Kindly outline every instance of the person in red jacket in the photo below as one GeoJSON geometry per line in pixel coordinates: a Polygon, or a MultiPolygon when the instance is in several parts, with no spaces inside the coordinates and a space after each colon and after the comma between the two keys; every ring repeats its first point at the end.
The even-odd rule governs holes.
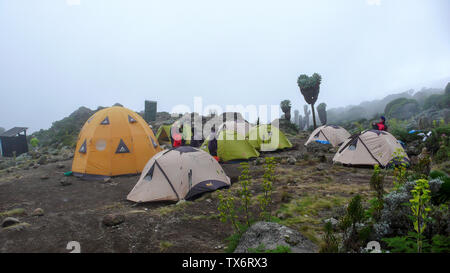
{"type": "Polygon", "coordinates": [[[181,128],[177,126],[172,126],[172,127],[170,131],[171,135],[172,147],[175,148],[181,146],[182,146],[182,135],[180,132],[180,130],[181,128]]]}
{"type": "Polygon", "coordinates": [[[387,131],[388,128],[386,124],[386,120],[384,116],[381,116],[380,119],[381,120],[377,123],[373,123],[372,125],[373,129],[383,131],[387,131]]]}

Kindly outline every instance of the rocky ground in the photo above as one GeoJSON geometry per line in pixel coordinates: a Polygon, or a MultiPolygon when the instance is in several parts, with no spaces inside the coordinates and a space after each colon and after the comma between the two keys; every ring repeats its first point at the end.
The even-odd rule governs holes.
{"type": "MultiPolygon", "coordinates": [[[[64,172],[70,171],[72,152],[64,148],[60,150],[53,150],[36,153],[16,159],[17,164],[5,161],[0,162],[0,222],[4,224],[0,229],[0,252],[70,252],[66,248],[69,241],[79,241],[82,252],[224,252],[226,243],[225,239],[233,233],[231,226],[220,222],[217,209],[218,203],[217,192],[206,194],[197,200],[177,203],[153,203],[138,205],[126,200],[126,196],[138,180],[138,176],[116,177],[106,181],[86,181],[73,177],[64,177],[64,172]]],[[[369,180],[372,173],[370,169],[344,167],[330,164],[334,149],[323,145],[306,150],[303,145],[307,135],[301,134],[291,138],[295,148],[290,150],[262,155],[273,156],[278,159],[272,209],[274,215],[280,219],[280,223],[300,233],[316,244],[320,244],[323,222],[340,218],[348,201],[356,193],[367,198],[374,194],[369,187],[369,180]]],[[[263,168],[261,160],[251,161],[252,189],[256,208],[256,197],[261,191],[263,168]]],[[[239,164],[223,164],[224,169],[231,178],[233,182],[237,182],[239,164]]],[[[239,189],[239,183],[234,183],[231,188],[233,192],[239,189]]],[[[386,179],[387,187],[391,186],[392,180],[390,176],[386,179]]]]}

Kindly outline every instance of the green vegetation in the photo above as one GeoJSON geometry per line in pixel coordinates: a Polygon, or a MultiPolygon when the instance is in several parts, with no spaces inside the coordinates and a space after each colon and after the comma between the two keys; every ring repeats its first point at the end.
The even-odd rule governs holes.
{"type": "Polygon", "coordinates": [[[357,225],[361,224],[365,218],[365,213],[362,204],[362,200],[360,195],[356,195],[349,203],[347,208],[346,213],[339,223],[340,228],[343,232],[343,246],[345,251],[358,251],[362,241],[363,237],[363,231],[358,229],[357,225]]]}
{"type": "Polygon", "coordinates": [[[380,219],[381,213],[381,212],[384,206],[383,201],[383,197],[385,193],[384,187],[384,183],[385,175],[380,168],[378,164],[374,166],[374,171],[370,180],[370,185],[371,189],[375,191],[376,195],[375,199],[370,200],[371,205],[368,211],[370,217],[376,220],[380,219]]]}
{"type": "Polygon", "coordinates": [[[168,249],[173,246],[173,243],[172,243],[168,241],[160,241],[159,246],[159,248],[161,252],[165,252],[168,249]]]}
{"type": "Polygon", "coordinates": [[[304,98],[307,103],[311,105],[311,110],[313,117],[314,130],[317,127],[316,122],[315,114],[314,105],[317,100],[320,90],[320,84],[322,79],[321,76],[317,73],[315,73],[310,77],[304,74],[300,75],[297,80],[297,83],[304,98]]]}
{"type": "Polygon", "coordinates": [[[326,103],[320,103],[317,107],[317,111],[322,125],[325,125],[327,122],[327,116],[326,107],[327,107],[326,103]]]}
{"type": "Polygon", "coordinates": [[[280,245],[278,246],[274,249],[266,249],[265,245],[264,244],[260,244],[257,248],[248,248],[248,252],[251,253],[291,253],[291,248],[288,246],[284,245],[280,245]]]}
{"type": "Polygon", "coordinates": [[[416,184],[413,190],[411,190],[413,197],[410,201],[411,205],[411,209],[413,213],[414,220],[413,223],[415,232],[416,230],[417,248],[417,252],[422,252],[422,235],[426,227],[426,222],[428,215],[431,210],[429,206],[430,199],[431,199],[429,187],[428,180],[424,179],[420,179],[416,181],[416,184]]]}
{"type": "Polygon", "coordinates": [[[287,120],[291,120],[291,101],[289,100],[283,100],[280,104],[280,106],[284,114],[285,119],[287,120]]]}
{"type": "Polygon", "coordinates": [[[33,136],[37,138],[42,146],[56,146],[60,145],[71,147],[75,147],[78,135],[83,125],[88,119],[91,116],[96,112],[85,107],[80,107],[80,108],[67,117],[63,118],[62,120],[53,122],[52,126],[47,130],[40,129],[40,131],[33,133],[33,136]]]}
{"type": "Polygon", "coordinates": [[[404,157],[405,159],[406,155],[403,150],[404,149],[398,149],[394,152],[393,157],[394,169],[393,176],[394,174],[394,179],[393,184],[394,182],[394,188],[397,189],[399,188],[406,182],[407,178],[407,166],[405,162],[404,161],[404,157]]]}
{"type": "Polygon", "coordinates": [[[408,118],[419,111],[420,109],[419,103],[414,99],[403,98],[399,98],[392,101],[387,104],[384,111],[385,115],[389,118],[402,117],[408,118]],[[411,108],[407,111],[411,113],[408,113],[405,117],[404,113],[405,111],[401,108],[406,105],[409,104],[411,108]]]}
{"type": "Polygon", "coordinates": [[[431,95],[425,100],[423,108],[426,110],[435,107],[439,109],[441,109],[450,108],[450,93],[447,92],[447,86],[444,94],[435,94],[431,95]]]}
{"type": "Polygon", "coordinates": [[[241,187],[241,191],[240,189],[239,193],[241,204],[241,209],[244,213],[245,218],[246,220],[246,224],[249,228],[251,220],[251,218],[250,205],[251,207],[251,199],[252,195],[250,191],[251,181],[251,177],[249,169],[249,165],[248,162],[242,162],[244,163],[240,163],[241,167],[241,175],[239,176],[239,180],[241,187]]]}
{"type": "Polygon", "coordinates": [[[265,219],[270,220],[271,214],[272,192],[273,186],[273,182],[275,179],[274,171],[275,173],[275,161],[274,157],[266,157],[265,160],[263,180],[262,184],[263,188],[263,194],[259,197],[259,201],[261,212],[260,214],[263,221],[265,219]]]}
{"type": "Polygon", "coordinates": [[[338,253],[339,251],[339,244],[337,239],[335,235],[334,234],[333,227],[331,223],[332,222],[327,222],[324,226],[324,232],[325,232],[322,238],[323,242],[320,248],[319,253],[338,253]]]}

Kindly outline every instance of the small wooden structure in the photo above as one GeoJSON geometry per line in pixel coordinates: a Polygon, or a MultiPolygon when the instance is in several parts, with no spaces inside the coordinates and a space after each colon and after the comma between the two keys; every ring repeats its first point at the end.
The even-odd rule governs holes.
{"type": "Polygon", "coordinates": [[[11,129],[0,134],[0,154],[5,157],[9,157],[18,156],[21,154],[28,152],[28,146],[26,136],[26,130],[29,128],[23,127],[15,127],[11,129]]]}

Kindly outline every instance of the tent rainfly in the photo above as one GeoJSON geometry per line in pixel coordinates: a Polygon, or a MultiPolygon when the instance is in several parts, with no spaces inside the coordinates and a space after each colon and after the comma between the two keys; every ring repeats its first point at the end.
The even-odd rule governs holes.
{"type": "Polygon", "coordinates": [[[376,130],[366,130],[359,134],[356,134],[347,139],[340,147],[338,151],[333,158],[334,163],[339,162],[345,165],[354,166],[372,166],[377,164],[382,167],[388,167],[402,163],[409,165],[409,159],[402,147],[395,137],[388,132],[376,130]],[[399,158],[394,155],[402,154],[402,158],[399,158]]]}
{"type": "Polygon", "coordinates": [[[230,180],[226,175],[219,163],[207,153],[199,149],[188,146],[182,146],[167,150],[161,151],[148,161],[137,183],[127,197],[128,200],[140,203],[142,202],[161,201],[178,201],[183,199],[188,200],[193,199],[199,196],[203,193],[213,191],[230,185],[230,180]]]}

